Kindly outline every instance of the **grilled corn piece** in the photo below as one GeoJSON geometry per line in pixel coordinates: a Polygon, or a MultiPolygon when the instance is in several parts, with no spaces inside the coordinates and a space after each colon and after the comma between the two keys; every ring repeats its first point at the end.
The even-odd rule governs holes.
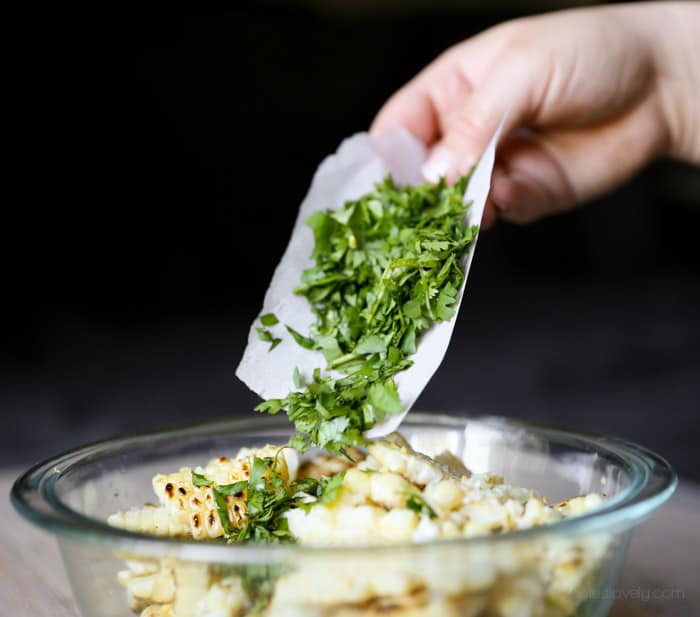
{"type": "MultiPolygon", "coordinates": [[[[134,531],[163,536],[190,536],[195,539],[220,538],[224,533],[212,489],[207,486],[195,486],[192,481],[192,468],[185,467],[174,473],[156,475],[152,482],[154,492],[158,498],[159,505],[148,504],[143,507],[119,512],[109,517],[107,522],[111,525],[134,531]]],[[[261,449],[243,449],[236,458],[220,457],[212,460],[203,468],[193,470],[219,486],[249,479],[253,457],[277,459],[277,471],[286,482],[292,481],[296,476],[298,465],[297,455],[294,450],[268,445],[261,449]]],[[[229,522],[238,528],[244,522],[246,514],[245,500],[243,494],[226,496],[226,502],[229,522]]]]}

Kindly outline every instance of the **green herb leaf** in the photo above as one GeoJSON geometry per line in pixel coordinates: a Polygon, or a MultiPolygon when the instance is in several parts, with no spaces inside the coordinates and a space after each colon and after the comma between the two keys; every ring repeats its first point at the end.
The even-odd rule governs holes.
{"type": "Polygon", "coordinates": [[[257,405],[253,410],[260,412],[265,412],[271,415],[274,415],[280,411],[283,407],[284,401],[280,399],[270,399],[257,405]]]}
{"type": "Polygon", "coordinates": [[[343,355],[343,353],[335,337],[326,335],[321,335],[316,338],[316,342],[323,353],[326,360],[329,363],[343,355]]]}
{"type": "Polygon", "coordinates": [[[207,479],[204,475],[199,474],[193,470],[192,473],[192,484],[195,486],[209,486],[213,483],[207,479]]]}
{"type": "Polygon", "coordinates": [[[260,321],[262,325],[268,327],[273,326],[279,323],[278,319],[274,313],[268,313],[260,316],[260,321]]]}
{"type": "Polygon", "coordinates": [[[394,380],[388,380],[385,382],[376,382],[371,385],[368,392],[368,401],[375,409],[383,414],[392,414],[402,412],[402,406],[394,380]]]}
{"type": "Polygon", "coordinates": [[[237,495],[237,496],[241,495],[248,487],[248,481],[241,481],[226,485],[217,485],[215,490],[219,492],[224,496],[237,495]]]}
{"type": "Polygon", "coordinates": [[[437,518],[437,514],[434,510],[425,500],[422,496],[417,493],[409,492],[406,501],[406,507],[420,515],[421,514],[427,515],[431,519],[437,518]]]}
{"type": "Polygon", "coordinates": [[[332,420],[322,422],[318,430],[317,444],[322,448],[332,442],[341,440],[345,429],[350,425],[350,420],[346,417],[337,417],[332,420]]]}
{"type": "Polygon", "coordinates": [[[386,343],[382,337],[378,335],[370,335],[362,338],[358,343],[354,350],[354,353],[362,355],[374,353],[385,353],[387,349],[386,343]]]}
{"type": "Polygon", "coordinates": [[[260,340],[264,342],[272,342],[274,337],[270,331],[264,328],[260,327],[256,327],[256,331],[260,340]]]}
{"type": "Polygon", "coordinates": [[[329,506],[334,504],[340,496],[342,488],[345,472],[341,472],[329,477],[322,478],[320,488],[320,494],[315,503],[321,505],[329,506]]]}
{"type": "Polygon", "coordinates": [[[286,327],[287,331],[291,334],[295,341],[301,346],[307,349],[315,349],[316,347],[315,341],[312,339],[304,336],[294,329],[287,325],[286,327]]]}
{"type": "Polygon", "coordinates": [[[273,337],[272,333],[268,330],[264,328],[260,327],[256,327],[258,338],[264,342],[270,342],[271,345],[268,351],[272,350],[283,341],[281,338],[273,337]]]}
{"type": "Polygon", "coordinates": [[[272,459],[262,459],[258,457],[254,457],[249,476],[248,485],[252,490],[257,490],[259,485],[272,462],[272,459]]]}
{"type": "Polygon", "coordinates": [[[282,339],[280,338],[273,338],[272,343],[268,351],[271,351],[282,342],[282,339]]]}

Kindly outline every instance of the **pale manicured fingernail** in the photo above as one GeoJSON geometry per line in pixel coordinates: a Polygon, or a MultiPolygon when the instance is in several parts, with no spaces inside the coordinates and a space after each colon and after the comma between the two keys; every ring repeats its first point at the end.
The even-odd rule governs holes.
{"type": "Polygon", "coordinates": [[[422,174],[426,180],[433,183],[437,183],[442,177],[446,177],[449,181],[453,180],[457,169],[457,162],[455,157],[447,150],[440,146],[438,146],[433,149],[421,170],[422,174]]]}

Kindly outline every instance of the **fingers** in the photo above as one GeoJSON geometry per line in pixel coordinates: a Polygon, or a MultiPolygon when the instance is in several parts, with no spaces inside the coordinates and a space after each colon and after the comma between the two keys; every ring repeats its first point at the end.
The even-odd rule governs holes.
{"type": "MultiPolygon", "coordinates": [[[[380,111],[372,124],[370,132],[376,135],[395,127],[404,127],[428,146],[434,146],[446,133],[449,126],[455,126],[462,116],[459,110],[463,109],[474,89],[467,72],[460,67],[470,55],[469,51],[474,42],[468,42],[448,51],[423,70],[420,74],[390,98],[380,111]]],[[[454,153],[445,148],[434,148],[429,158],[432,171],[424,175],[429,179],[436,181],[442,176],[454,176],[454,171],[458,169],[468,170],[475,158],[469,164],[457,159],[462,150],[458,148],[454,153]]]]}
{"type": "Polygon", "coordinates": [[[401,127],[405,128],[426,145],[432,144],[439,135],[439,124],[429,91],[424,83],[417,83],[411,82],[405,86],[392,96],[382,108],[374,120],[370,129],[371,134],[378,135],[392,128],[401,127]]]}
{"type": "Polygon", "coordinates": [[[429,147],[438,139],[443,129],[443,115],[463,101],[469,90],[469,85],[456,68],[455,50],[448,50],[424,69],[412,80],[392,96],[378,113],[370,129],[370,133],[377,135],[391,128],[402,127],[408,130],[429,147]]]}
{"type": "Polygon", "coordinates": [[[497,222],[497,217],[494,205],[492,199],[487,199],[481,221],[480,228],[483,229],[487,229],[493,226],[497,222]]]}
{"type": "Polygon", "coordinates": [[[430,154],[423,169],[423,175],[430,181],[437,182],[442,176],[453,182],[459,174],[466,173],[479,158],[507,111],[512,108],[504,134],[521,120],[528,100],[528,85],[524,78],[513,79],[511,62],[506,69],[499,69],[475,90],[464,72],[457,66],[452,54],[448,52],[395,94],[380,111],[369,132],[376,135],[394,127],[403,126],[427,145],[432,146],[430,154]]]}
{"type": "Polygon", "coordinates": [[[515,57],[507,63],[497,63],[491,75],[466,97],[462,104],[445,117],[442,137],[433,149],[423,169],[424,176],[431,181],[437,181],[440,176],[446,176],[451,180],[468,171],[482,154],[501,122],[505,118],[502,135],[506,136],[517,126],[525,122],[531,112],[532,101],[536,98],[533,93],[538,86],[539,81],[526,76],[532,73],[525,71],[525,67],[519,67],[519,59],[515,57]]]}
{"type": "Polygon", "coordinates": [[[516,223],[526,223],[546,215],[563,211],[614,188],[635,174],[650,160],[665,150],[668,138],[658,120],[659,104],[650,99],[617,118],[599,126],[558,131],[541,134],[518,135],[507,142],[499,154],[500,171],[494,175],[490,196],[498,219],[516,223]]]}

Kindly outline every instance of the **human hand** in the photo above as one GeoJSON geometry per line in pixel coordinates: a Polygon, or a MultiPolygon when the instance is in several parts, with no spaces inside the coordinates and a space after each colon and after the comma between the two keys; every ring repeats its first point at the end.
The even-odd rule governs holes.
{"type": "Polygon", "coordinates": [[[436,181],[441,175],[452,179],[468,170],[482,152],[505,113],[509,110],[498,152],[490,196],[482,224],[487,227],[497,218],[513,222],[525,222],[573,207],[626,181],[653,158],[665,154],[700,163],[700,3],[650,3],[575,10],[506,22],[449,49],[385,103],[370,129],[374,135],[394,126],[403,126],[432,148],[423,170],[426,179],[436,181]]]}

